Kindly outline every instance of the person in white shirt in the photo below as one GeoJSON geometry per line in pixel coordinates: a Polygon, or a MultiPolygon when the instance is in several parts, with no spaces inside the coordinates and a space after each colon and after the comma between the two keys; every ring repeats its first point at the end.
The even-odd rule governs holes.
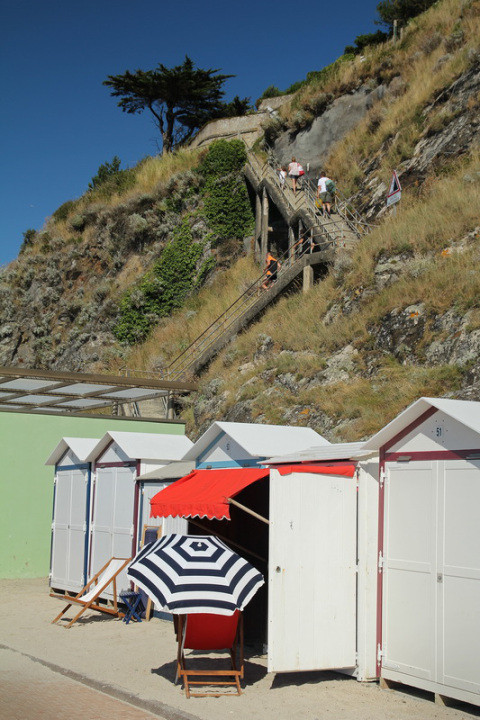
{"type": "Polygon", "coordinates": [[[333,196],[330,188],[334,185],[332,180],[328,178],[325,172],[321,172],[318,180],[317,191],[317,198],[321,199],[323,206],[323,210],[329,217],[331,213],[331,205],[333,201],[333,196]]]}
{"type": "Polygon", "coordinates": [[[286,166],[281,166],[278,170],[279,183],[282,190],[284,189],[287,175],[287,170],[286,166]]]}
{"type": "Polygon", "coordinates": [[[298,162],[297,164],[296,158],[292,156],[292,159],[288,167],[288,174],[292,181],[292,188],[295,195],[297,188],[297,183],[300,172],[300,167],[298,162]]]}

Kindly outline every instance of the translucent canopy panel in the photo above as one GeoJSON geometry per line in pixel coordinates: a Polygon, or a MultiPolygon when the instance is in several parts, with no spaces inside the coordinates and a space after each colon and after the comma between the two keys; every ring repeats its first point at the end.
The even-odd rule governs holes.
{"type": "Polygon", "coordinates": [[[77,383],[59,387],[55,390],[52,389],[52,392],[64,394],[83,395],[92,393],[95,394],[113,390],[115,386],[109,385],[96,385],[92,383],[77,383]]]}
{"type": "MultiPolygon", "coordinates": [[[[154,391],[145,389],[130,389],[128,390],[118,390],[114,392],[109,393],[105,393],[105,398],[110,398],[130,400],[137,400],[143,397],[151,396],[154,391]]],[[[155,392],[155,396],[161,396],[167,394],[165,391],[159,391],[155,392]]]]}
{"type": "Polygon", "coordinates": [[[32,379],[28,378],[22,378],[2,383],[1,388],[11,390],[11,391],[30,392],[40,390],[45,390],[54,386],[58,385],[58,382],[32,379]]]}
{"type": "Polygon", "coordinates": [[[44,412],[64,414],[90,413],[97,408],[116,410],[117,406],[146,399],[188,393],[196,389],[196,384],[184,381],[169,382],[158,377],[141,377],[83,374],[71,372],[40,370],[29,370],[13,367],[0,367],[0,410],[12,412],[44,412]]]}
{"type": "Polygon", "coordinates": [[[21,396],[15,395],[14,397],[16,402],[18,403],[30,405],[39,405],[48,404],[51,400],[48,395],[28,395],[26,394],[21,396]]]}
{"type": "Polygon", "coordinates": [[[59,403],[56,407],[63,408],[61,407],[79,408],[83,408],[102,407],[109,404],[106,400],[101,401],[100,399],[86,398],[81,398],[83,399],[70,400],[66,402],[59,403]]]}

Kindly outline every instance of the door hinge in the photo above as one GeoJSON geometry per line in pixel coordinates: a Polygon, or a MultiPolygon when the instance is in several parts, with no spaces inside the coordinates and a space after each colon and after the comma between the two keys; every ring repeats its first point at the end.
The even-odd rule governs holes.
{"type": "Polygon", "coordinates": [[[377,663],[381,663],[383,658],[385,655],[385,653],[380,644],[378,644],[377,649],[377,663]]]}
{"type": "Polygon", "coordinates": [[[387,481],[388,477],[387,472],[385,468],[382,468],[379,475],[379,481],[380,487],[383,487],[384,483],[387,481]]]}
{"type": "Polygon", "coordinates": [[[82,527],[83,532],[86,532],[87,528],[87,524],[86,521],[84,521],[82,527]]]}
{"type": "Polygon", "coordinates": [[[385,560],[381,550],[379,553],[378,560],[378,568],[379,572],[382,572],[384,568],[385,560]]]}
{"type": "Polygon", "coordinates": [[[58,476],[56,473],[54,476],[54,485],[56,485],[58,480],[58,476]]]}
{"type": "Polygon", "coordinates": [[[130,535],[133,539],[134,531],[134,525],[132,525],[131,528],[130,533],[130,535]]]}

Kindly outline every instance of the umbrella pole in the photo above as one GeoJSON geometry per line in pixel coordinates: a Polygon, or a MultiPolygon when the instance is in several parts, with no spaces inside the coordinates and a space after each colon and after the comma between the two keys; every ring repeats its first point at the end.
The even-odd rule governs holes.
{"type": "MultiPolygon", "coordinates": [[[[266,563],[266,559],[259,555],[249,549],[217,532],[215,536],[236,547],[259,560],[266,563]]],[[[212,534],[210,530],[201,523],[188,517],[188,521],[198,527],[205,532],[212,534]]]]}

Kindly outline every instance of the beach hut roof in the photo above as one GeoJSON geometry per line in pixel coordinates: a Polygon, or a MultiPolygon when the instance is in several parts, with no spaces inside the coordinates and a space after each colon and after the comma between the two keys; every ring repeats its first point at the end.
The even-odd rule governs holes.
{"type": "Polygon", "coordinates": [[[147,460],[173,461],[181,459],[182,457],[193,444],[189,438],[183,435],[125,432],[109,431],[99,440],[88,456],[89,461],[96,460],[113,440],[129,458],[147,460]]]}
{"type": "Polygon", "coordinates": [[[98,442],[98,438],[86,438],[64,437],[61,440],[52,452],[45,463],[45,465],[54,465],[58,463],[66,452],[70,449],[76,455],[80,462],[86,462],[88,456],[98,442]]]}
{"type": "Polygon", "coordinates": [[[475,432],[480,433],[480,402],[438,398],[422,397],[408,407],[388,424],[365,443],[364,449],[377,450],[398,434],[403,429],[415,421],[432,407],[443,412],[475,432]]]}
{"type": "Polygon", "coordinates": [[[265,463],[272,464],[285,464],[324,461],[329,461],[353,459],[358,459],[369,456],[373,452],[364,450],[364,442],[336,443],[328,445],[317,445],[294,453],[275,456],[267,459],[265,463]]]}
{"type": "Polygon", "coordinates": [[[216,421],[210,427],[184,455],[182,460],[195,460],[210,446],[221,433],[227,434],[252,457],[265,458],[282,452],[293,452],[305,449],[313,444],[320,445],[330,445],[327,440],[310,428],[302,427],[257,424],[253,423],[241,423],[216,421]]]}

